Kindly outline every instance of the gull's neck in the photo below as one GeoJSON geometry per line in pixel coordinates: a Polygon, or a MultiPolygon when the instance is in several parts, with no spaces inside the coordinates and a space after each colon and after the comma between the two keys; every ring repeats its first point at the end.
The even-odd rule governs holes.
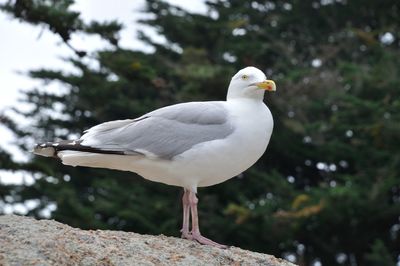
{"type": "Polygon", "coordinates": [[[236,90],[230,90],[229,88],[226,99],[227,101],[236,100],[246,100],[258,102],[263,102],[264,96],[264,90],[250,91],[252,92],[245,93],[241,91],[239,92],[236,90]]]}

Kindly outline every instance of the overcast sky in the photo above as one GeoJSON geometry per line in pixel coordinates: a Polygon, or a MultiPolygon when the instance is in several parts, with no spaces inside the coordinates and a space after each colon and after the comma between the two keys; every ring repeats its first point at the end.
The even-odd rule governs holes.
{"type": "MultiPolygon", "coordinates": [[[[6,14],[0,11],[0,34],[1,38],[0,47],[0,113],[12,106],[23,107],[17,100],[20,96],[19,90],[25,90],[35,87],[44,87],[42,82],[28,78],[25,74],[28,70],[44,68],[57,69],[72,71],[71,67],[60,59],[73,55],[73,51],[63,44],[58,36],[39,26],[32,26],[12,18],[6,14]]],[[[160,42],[164,39],[157,36],[150,30],[135,22],[146,15],[140,12],[144,8],[145,0],[128,1],[124,0],[105,0],[101,1],[89,0],[77,0],[73,9],[81,12],[81,16],[84,21],[107,21],[115,19],[124,24],[125,27],[121,33],[120,45],[125,48],[137,49],[151,51],[135,37],[138,29],[145,30],[160,42]]],[[[0,124],[0,147],[12,153],[15,160],[23,161],[28,157],[19,151],[13,143],[15,136],[6,128],[0,124]]],[[[108,44],[97,37],[84,37],[74,34],[71,43],[77,49],[82,49],[86,51],[94,51],[108,44]]],[[[172,4],[177,5],[191,12],[200,13],[206,13],[206,7],[203,0],[184,1],[180,0],[167,0],[172,4]]],[[[33,177],[22,171],[13,173],[0,169],[0,183],[20,183],[24,178],[29,183],[33,177]]],[[[4,4],[7,0],[0,0],[4,4]]]]}

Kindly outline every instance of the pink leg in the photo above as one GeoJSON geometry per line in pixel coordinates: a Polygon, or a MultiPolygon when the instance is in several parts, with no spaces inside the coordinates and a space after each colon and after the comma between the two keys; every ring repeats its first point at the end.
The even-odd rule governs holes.
{"type": "Polygon", "coordinates": [[[191,239],[196,241],[200,243],[201,244],[214,246],[220,248],[227,248],[227,246],[220,244],[217,243],[209,239],[202,236],[199,229],[198,213],[197,208],[198,200],[195,193],[189,190],[188,195],[189,193],[188,198],[191,212],[192,222],[191,239]]]}
{"type": "Polygon", "coordinates": [[[189,195],[189,191],[186,189],[184,189],[184,193],[182,198],[183,210],[183,223],[181,231],[182,235],[181,237],[187,239],[192,239],[192,237],[189,231],[189,226],[190,212],[189,195]]]}

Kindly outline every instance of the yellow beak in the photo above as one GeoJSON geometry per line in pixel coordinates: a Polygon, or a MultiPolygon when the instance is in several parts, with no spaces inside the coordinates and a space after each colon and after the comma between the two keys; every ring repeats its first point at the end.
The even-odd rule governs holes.
{"type": "Polygon", "coordinates": [[[254,85],[261,89],[263,89],[269,91],[276,91],[276,86],[274,81],[272,80],[264,80],[266,81],[255,83],[254,85]]]}

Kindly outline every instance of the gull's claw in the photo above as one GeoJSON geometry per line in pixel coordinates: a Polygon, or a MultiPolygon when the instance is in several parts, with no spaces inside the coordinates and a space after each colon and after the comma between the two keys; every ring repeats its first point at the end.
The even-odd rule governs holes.
{"type": "Polygon", "coordinates": [[[228,246],[221,244],[215,242],[203,236],[199,233],[196,233],[192,232],[191,236],[191,240],[194,240],[201,244],[206,245],[208,245],[223,249],[227,249],[228,247],[228,246]]]}

